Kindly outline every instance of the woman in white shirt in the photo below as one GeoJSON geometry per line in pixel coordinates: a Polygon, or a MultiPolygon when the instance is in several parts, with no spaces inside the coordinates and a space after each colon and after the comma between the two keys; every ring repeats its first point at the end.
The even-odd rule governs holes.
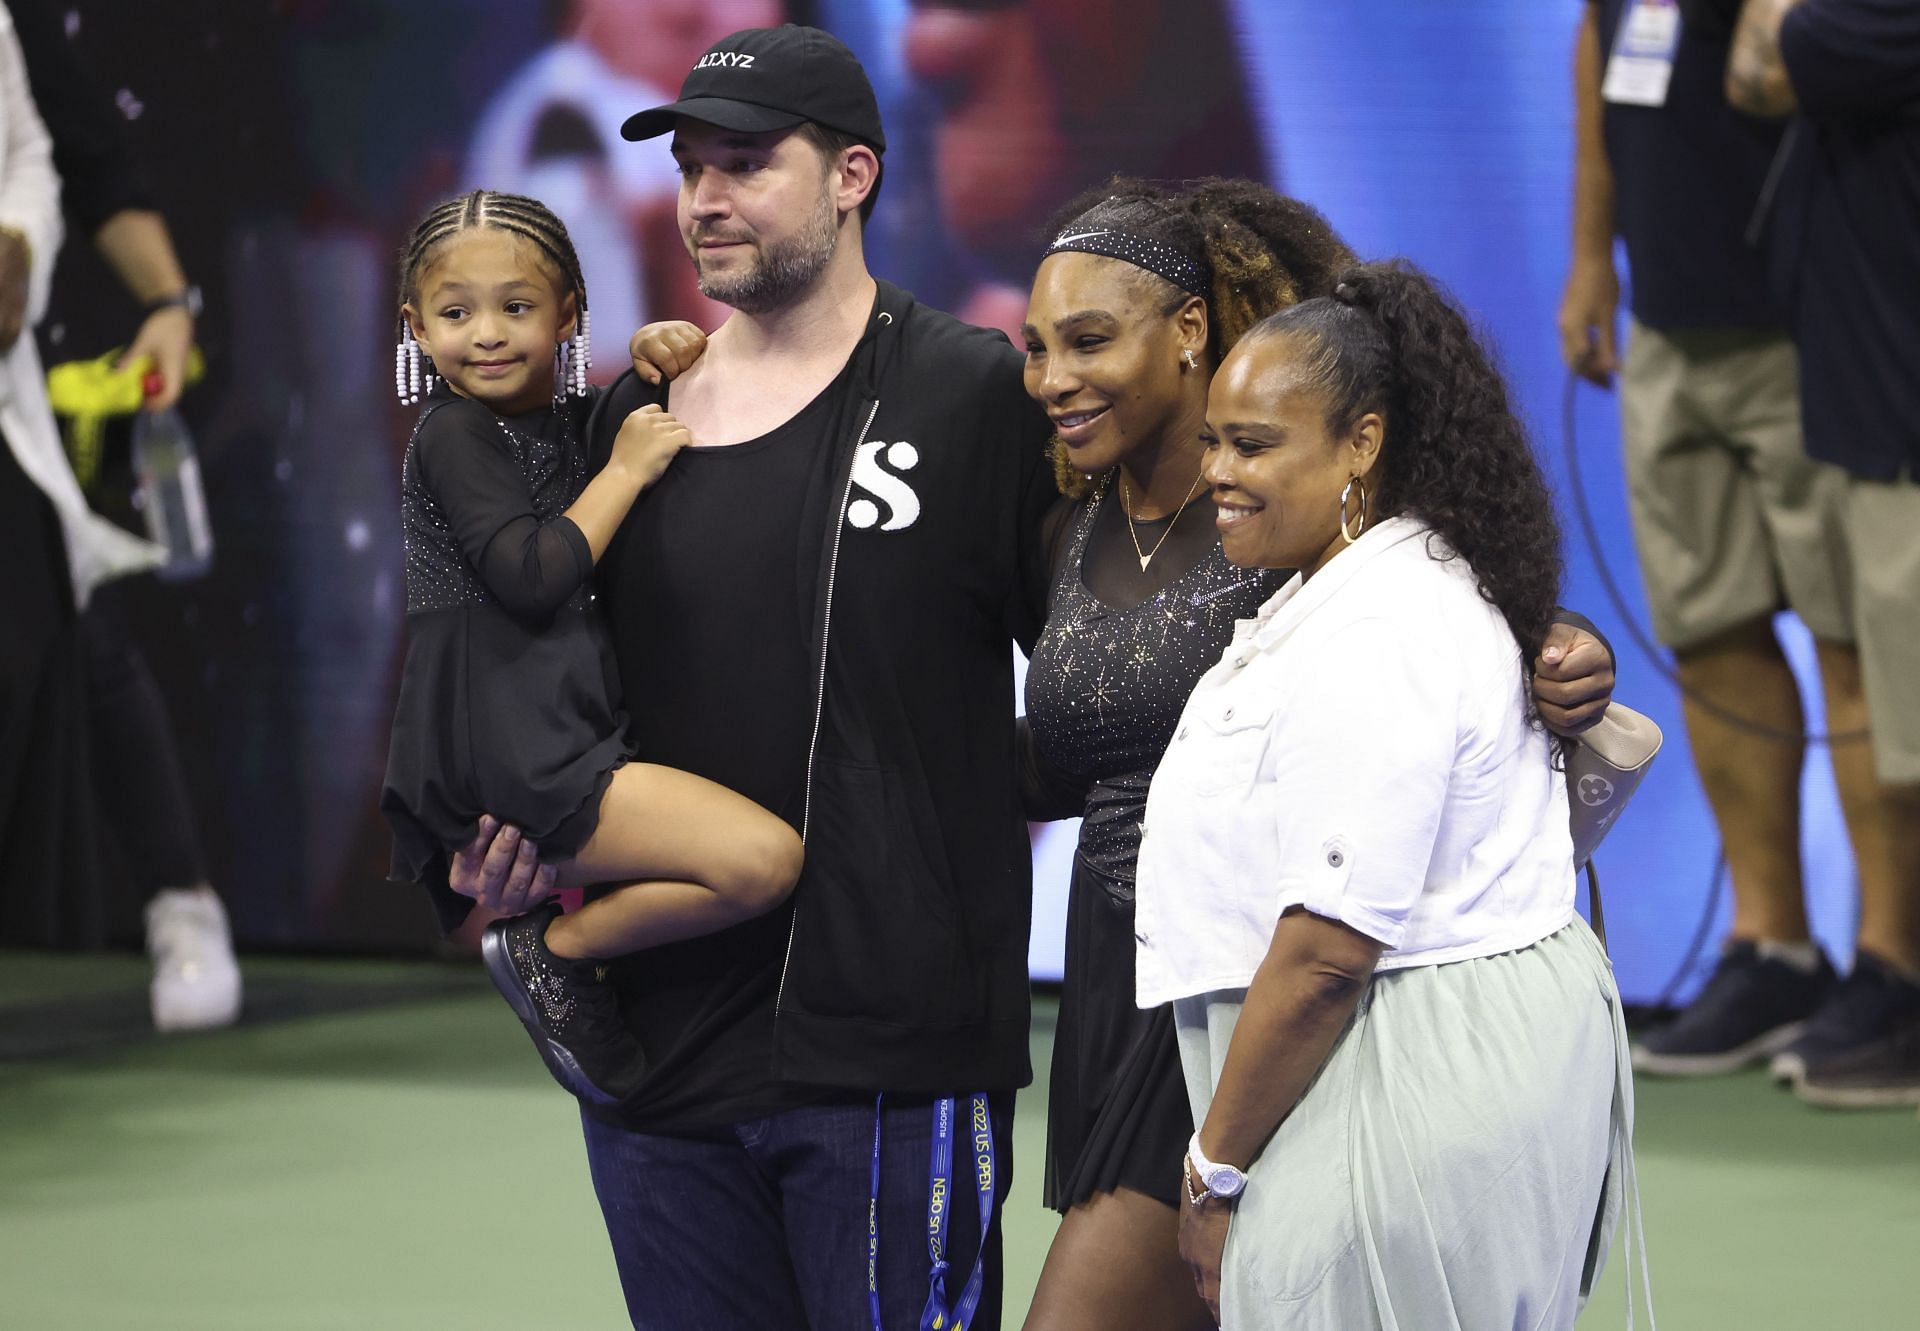
{"type": "Polygon", "coordinates": [[[1224,552],[1235,565],[1303,570],[1250,619],[1193,693],[1152,785],[1139,861],[1137,998],[1142,1007],[1172,1001],[1197,1129],[1188,1156],[1180,1244],[1204,1296],[1225,1328],[1541,1328],[1570,1326],[1600,1267],[1630,1175],[1631,1086],[1617,992],[1603,950],[1574,911],[1574,875],[1562,765],[1526,691],[1526,668],[1553,617],[1561,564],[1551,499],[1499,375],[1460,314],[1423,275],[1403,266],[1353,268],[1328,299],[1309,300],[1255,326],[1220,365],[1207,400],[1206,467],[1224,552]]]}

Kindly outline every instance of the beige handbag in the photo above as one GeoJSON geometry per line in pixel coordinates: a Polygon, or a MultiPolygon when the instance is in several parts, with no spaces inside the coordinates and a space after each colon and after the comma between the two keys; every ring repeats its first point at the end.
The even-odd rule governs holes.
{"type": "Polygon", "coordinates": [[[1613,701],[1598,722],[1569,746],[1566,762],[1566,779],[1576,869],[1587,869],[1592,926],[1604,945],[1605,931],[1597,877],[1591,863],[1592,854],[1617,820],[1642,780],[1664,741],[1661,730],[1649,717],[1613,701]]]}

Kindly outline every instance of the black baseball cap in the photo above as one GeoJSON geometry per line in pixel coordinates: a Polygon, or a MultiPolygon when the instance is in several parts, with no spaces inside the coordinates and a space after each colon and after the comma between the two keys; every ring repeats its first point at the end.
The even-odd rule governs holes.
{"type": "Polygon", "coordinates": [[[885,138],[873,89],[859,60],[843,42],[821,29],[789,24],[778,27],[741,30],[721,39],[702,56],[684,80],[678,101],[637,113],[625,121],[621,132],[627,140],[644,140],[670,132],[681,116],[748,134],[791,128],[808,121],[845,134],[884,153],[885,138]]]}

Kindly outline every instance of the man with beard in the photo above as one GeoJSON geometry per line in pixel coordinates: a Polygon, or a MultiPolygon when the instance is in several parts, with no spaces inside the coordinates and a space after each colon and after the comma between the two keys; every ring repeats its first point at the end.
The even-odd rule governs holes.
{"type": "MultiPolygon", "coordinates": [[[[679,224],[705,294],[734,310],[670,391],[626,374],[590,422],[591,446],[602,458],[628,412],[657,401],[690,427],[695,441],[640,503],[598,567],[633,736],[642,755],[719,781],[783,815],[806,836],[807,866],[789,907],[709,938],[648,951],[617,972],[624,1016],[645,1051],[648,1074],[627,1104],[584,1115],[587,1151],[635,1326],[666,1328],[912,1326],[929,1306],[929,1238],[939,1246],[932,1297],[946,1321],[997,1326],[1000,1285],[997,1210],[1009,1181],[1012,1090],[1027,1083],[1029,848],[1016,793],[1012,643],[1032,644],[1044,610],[1041,518],[1054,496],[1045,420],[1022,391],[1020,357],[1001,334],[964,325],[867,273],[861,239],[879,184],[885,139],[872,89],[854,54],[826,32],[793,26],[735,32],[697,61],[677,102],[633,116],[622,131],[633,140],[668,134],[681,177],[679,224]]],[[[521,912],[548,888],[534,850],[507,830],[454,865],[454,888],[504,912],[521,912]]]]}

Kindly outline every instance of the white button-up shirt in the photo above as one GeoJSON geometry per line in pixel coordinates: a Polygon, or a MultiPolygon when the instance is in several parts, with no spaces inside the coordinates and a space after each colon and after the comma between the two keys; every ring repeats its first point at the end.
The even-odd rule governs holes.
{"type": "Polygon", "coordinates": [[[1403,516],[1378,523],[1306,581],[1296,576],[1238,629],[1222,660],[1197,684],[1151,786],[1137,880],[1137,999],[1142,1007],[1250,983],[1281,914],[1295,906],[1340,921],[1385,945],[1381,969],[1455,961],[1528,947],[1571,921],[1575,886],[1566,792],[1544,729],[1529,721],[1521,654],[1502,616],[1478,594],[1472,570],[1420,522],[1403,516]]]}

